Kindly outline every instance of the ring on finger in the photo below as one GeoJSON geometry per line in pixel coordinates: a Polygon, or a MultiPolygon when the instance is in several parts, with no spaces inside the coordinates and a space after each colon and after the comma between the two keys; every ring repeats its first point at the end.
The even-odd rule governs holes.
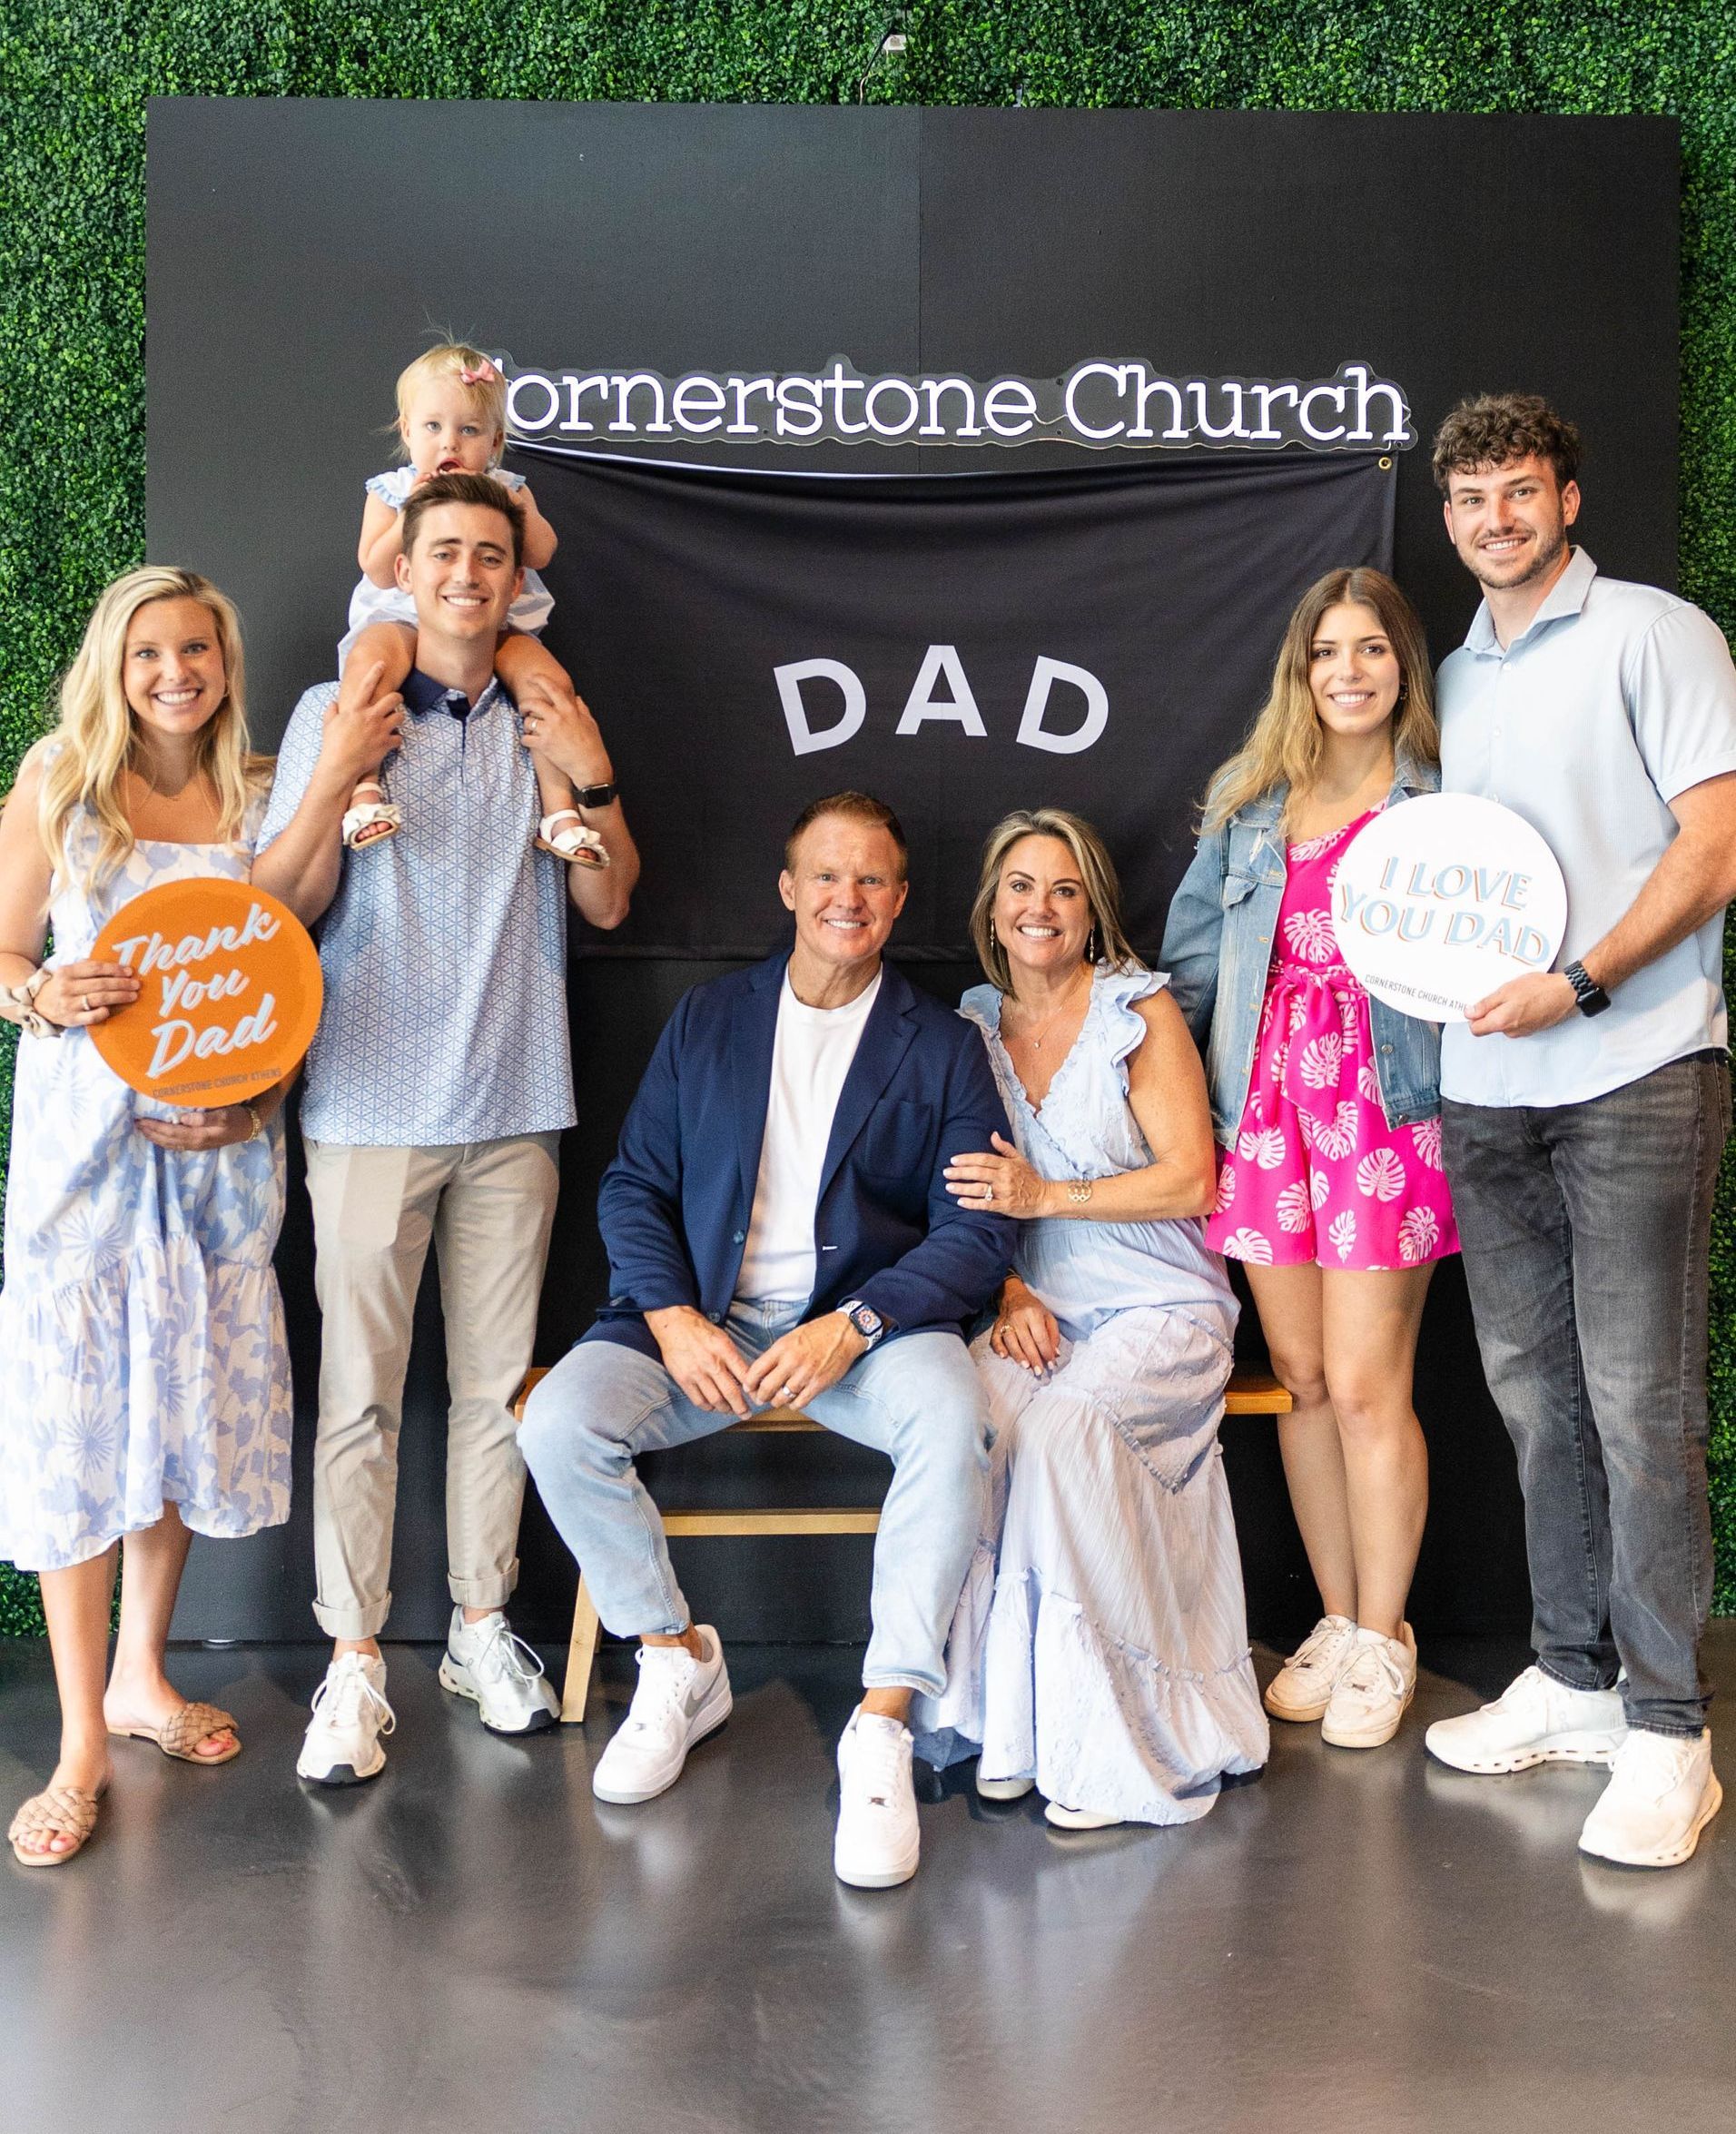
{"type": "Polygon", "coordinates": [[[994,1199],[994,1190],[992,1186],[986,1185],[982,1188],[981,1198],[984,1204],[991,1204],[994,1199]]]}

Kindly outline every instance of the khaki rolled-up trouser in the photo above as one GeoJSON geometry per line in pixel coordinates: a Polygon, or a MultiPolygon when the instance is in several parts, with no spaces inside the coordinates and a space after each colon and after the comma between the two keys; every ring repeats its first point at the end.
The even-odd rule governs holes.
{"type": "Polygon", "coordinates": [[[305,1154],[316,1240],[316,1289],[322,1317],[319,1418],[314,1456],[315,1618],[330,1636],[354,1640],[377,1635],[388,1619],[401,1404],[416,1299],[430,1240],[436,1246],[445,1328],[449,1398],[446,1489],[449,1592],[455,1602],[483,1609],[504,1605],[518,1578],[517,1541],[526,1474],[509,1408],[529,1363],[557,1186],[557,1134],[545,1133],[477,1143],[409,1149],[308,1143],[305,1154]]]}

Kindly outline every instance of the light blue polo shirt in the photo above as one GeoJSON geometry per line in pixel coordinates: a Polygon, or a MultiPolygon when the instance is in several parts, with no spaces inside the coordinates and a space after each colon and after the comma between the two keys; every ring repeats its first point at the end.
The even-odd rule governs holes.
{"type": "MultiPolygon", "coordinates": [[[[1659,588],[1602,578],[1584,549],[1576,549],[1531,624],[1504,652],[1484,601],[1464,644],[1445,660],[1437,677],[1444,790],[1484,795],[1513,809],[1539,831],[1561,864],[1567,888],[1567,931],[1555,969],[1583,956],[1624,915],[1678,831],[1668,804],[1692,786],[1736,769],[1736,667],[1719,627],[1700,609],[1659,588]]],[[[1442,1094],[1461,1102],[1497,1107],[1563,1105],[1602,1096],[1690,1053],[1727,1044],[1721,914],[1612,992],[1612,1007],[1595,1018],[1574,1013],[1550,1030],[1518,1039],[1473,1036],[1462,1022],[1443,1030],[1442,1094]]]]}
{"type": "MultiPolygon", "coordinates": [[[[345,851],[338,893],[318,927],[326,1001],[306,1067],[301,1121],[310,1140],[342,1145],[428,1148],[558,1131],[575,1121],[565,983],[567,899],[563,862],[533,849],[538,792],[510,697],[492,680],[475,705],[416,670],[406,679],[404,746],[390,761],[390,791],[405,815],[400,833],[358,853],[345,851]]],[[[259,848],[264,850],[289,823],[309,785],[336,685],[325,683],[305,692],[284,734],[259,848]]]]}

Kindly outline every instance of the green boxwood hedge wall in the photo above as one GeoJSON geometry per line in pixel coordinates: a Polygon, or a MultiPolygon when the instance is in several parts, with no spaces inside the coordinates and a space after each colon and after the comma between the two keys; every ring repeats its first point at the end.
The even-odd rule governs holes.
{"type": "MultiPolygon", "coordinates": [[[[874,64],[862,93],[873,101],[932,104],[1672,114],[1681,122],[1683,151],[1682,585],[1730,633],[1736,625],[1736,14],[1721,0],[12,0],[0,28],[0,787],[8,780],[94,597],[113,574],[142,560],[144,531],[143,289],[145,98],[153,94],[849,103],[888,27],[907,33],[907,53],[874,64]]],[[[1713,1292],[1714,1498],[1722,1610],[1736,1609],[1736,1191],[1728,1181],[1719,1205],[1713,1292]]],[[[0,1566],[0,1635],[40,1631],[34,1583],[0,1566]]],[[[13,1038],[0,1038],[0,1121],[7,1116],[13,1038]]],[[[1500,233],[1491,232],[1492,289],[1502,275],[1500,233]]]]}

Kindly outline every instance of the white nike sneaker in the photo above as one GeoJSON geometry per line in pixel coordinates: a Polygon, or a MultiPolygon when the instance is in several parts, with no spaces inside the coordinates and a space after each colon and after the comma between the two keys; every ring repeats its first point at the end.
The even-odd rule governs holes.
{"type": "Polygon", "coordinates": [[[912,1775],[912,1737],[908,1726],[887,1716],[864,1713],[858,1706],[843,1733],[838,1750],[841,1797],[834,1844],[834,1871],[839,1880],[858,1888],[887,1888],[909,1881],[917,1870],[920,1849],[920,1830],[912,1775]]]}
{"type": "Polygon", "coordinates": [[[1448,1766],[1476,1774],[1498,1774],[1522,1771],[1547,1762],[1609,1766],[1628,1731],[1621,1697],[1616,1690],[1582,1691],[1557,1682],[1534,1665],[1521,1673],[1498,1699],[1472,1713],[1431,1724],[1424,1738],[1428,1753],[1448,1766]]]}
{"type": "Polygon", "coordinates": [[[635,1804],[655,1797],[670,1788],[681,1773],[689,1749],[725,1723],[732,1708],[731,1691],[718,1635],[711,1626],[697,1625],[707,1652],[705,1661],[696,1660],[685,1647],[641,1645],[637,1656],[639,1680],[627,1715],[606,1748],[593,1775],[592,1791],[598,1799],[616,1804],[635,1804]]]}
{"type": "Polygon", "coordinates": [[[1352,1655],[1357,1625],[1349,1618],[1331,1614],[1323,1616],[1307,1637],[1286,1661],[1263,1694],[1265,1708],[1271,1715],[1290,1722],[1306,1722],[1323,1717],[1338,1678],[1352,1655]]]}
{"type": "Polygon", "coordinates": [[[1334,1747],[1363,1749],[1382,1745],[1394,1736],[1415,1694],[1417,1663],[1415,1637],[1408,1624],[1404,1623],[1398,1640],[1360,1625],[1356,1631],[1348,1659],[1338,1675],[1322,1721],[1322,1741],[1334,1747]]]}
{"type": "Polygon", "coordinates": [[[311,1702],[312,1715],[295,1766],[299,1776],[312,1783],[335,1786],[358,1783],[377,1776],[387,1760],[380,1737],[395,1731],[395,1715],[385,1696],[386,1669],[383,1660],[351,1651],[333,1660],[311,1702]]]}
{"type": "Polygon", "coordinates": [[[474,1625],[465,1623],[462,1607],[454,1606],[448,1645],[438,1670],[441,1687],[478,1704],[483,1725],[495,1733],[518,1736],[555,1725],[560,1707],[536,1653],[510,1631],[504,1612],[496,1611],[474,1625]]]}
{"type": "Polygon", "coordinates": [[[1722,1805],[1722,1789],[1711,1765],[1709,1729],[1693,1737],[1677,1737],[1632,1727],[1614,1754],[1611,1780],[1583,1826],[1578,1850],[1593,1856],[1631,1866],[1662,1868],[1682,1863],[1692,1855],[1702,1830],[1722,1805]]]}

